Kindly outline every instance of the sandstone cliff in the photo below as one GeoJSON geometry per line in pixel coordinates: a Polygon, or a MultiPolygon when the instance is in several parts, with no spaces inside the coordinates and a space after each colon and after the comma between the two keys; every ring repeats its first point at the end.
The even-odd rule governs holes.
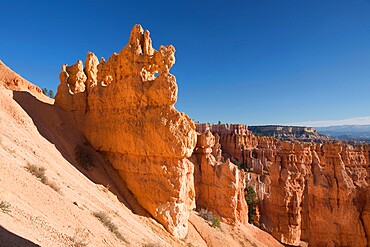
{"type": "MultiPolygon", "coordinates": [[[[370,145],[364,145],[353,146],[337,142],[328,142],[323,144],[282,141],[269,137],[256,137],[243,125],[214,125],[209,127],[214,134],[220,136],[220,141],[225,155],[233,159],[248,171],[247,178],[247,183],[255,188],[260,199],[260,223],[262,228],[269,232],[281,242],[291,245],[299,245],[307,241],[310,246],[365,246],[370,244],[369,228],[370,224],[369,214],[370,194],[369,188],[370,166],[370,145]]],[[[206,125],[199,125],[198,129],[205,129],[206,125]]]]}
{"type": "Polygon", "coordinates": [[[128,44],[118,54],[114,54],[106,61],[102,60],[99,64],[94,53],[88,53],[84,68],[81,60],[71,66],[63,65],[60,77],[61,82],[56,97],[56,103],[65,110],[73,113],[80,123],[80,127],[87,139],[95,149],[105,154],[113,166],[119,173],[140,204],[156,219],[160,222],[173,234],[181,239],[187,235],[189,211],[195,207],[193,174],[195,166],[188,160],[196,144],[196,135],[194,123],[183,113],[178,112],[174,107],[177,97],[177,90],[176,79],[169,71],[175,61],[174,55],[175,51],[174,46],[163,46],[157,51],[151,46],[152,42],[149,36],[149,31],[144,31],[140,25],[135,25],[132,30],[128,44]]]}

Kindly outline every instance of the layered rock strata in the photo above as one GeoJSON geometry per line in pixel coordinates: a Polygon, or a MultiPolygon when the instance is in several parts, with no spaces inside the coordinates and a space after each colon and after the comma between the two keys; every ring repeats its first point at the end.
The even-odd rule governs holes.
{"type": "Polygon", "coordinates": [[[322,143],[331,140],[331,138],[325,135],[319,134],[316,129],[311,127],[293,126],[266,125],[264,126],[248,126],[248,129],[253,132],[253,134],[260,136],[271,136],[283,140],[288,140],[292,141],[296,140],[304,142],[315,142],[322,143]]]}
{"type": "MultiPolygon", "coordinates": [[[[261,226],[272,234],[275,238],[284,243],[297,246],[305,242],[312,246],[365,246],[370,244],[369,228],[370,224],[369,215],[370,193],[369,189],[370,175],[370,145],[364,145],[353,146],[337,142],[328,142],[323,144],[282,141],[269,137],[256,137],[248,131],[246,126],[238,125],[216,125],[207,127],[214,133],[220,136],[220,140],[224,153],[238,162],[248,171],[254,171],[247,174],[247,183],[251,185],[256,189],[260,199],[261,226]]],[[[202,129],[206,127],[199,124],[198,129],[202,129]]]]}
{"type": "Polygon", "coordinates": [[[220,155],[220,145],[217,140],[209,130],[198,134],[198,141],[191,159],[195,166],[195,171],[194,175],[195,182],[196,200],[197,208],[201,209],[202,208],[207,209],[222,219],[221,220],[230,224],[243,223],[247,222],[248,218],[248,210],[244,195],[245,183],[245,173],[227,159],[226,162],[220,162],[220,155]],[[212,154],[215,154],[217,158],[212,154]]]}
{"type": "Polygon", "coordinates": [[[176,78],[169,71],[175,62],[175,50],[173,46],[161,46],[158,51],[154,49],[148,31],[144,31],[140,25],[135,25],[131,33],[128,44],[118,54],[114,54],[106,62],[103,58],[99,63],[97,57],[89,51],[84,67],[82,61],[78,61],[74,66],[63,65],[57,94],[55,98],[56,104],[65,110],[73,114],[80,124],[80,128],[88,140],[95,149],[105,154],[127,184],[129,189],[144,208],[170,232],[176,237],[183,238],[187,233],[189,211],[195,207],[195,196],[193,176],[195,166],[188,160],[196,144],[196,135],[194,123],[183,113],[178,112],[174,107],[177,97],[177,91],[176,78]]]}

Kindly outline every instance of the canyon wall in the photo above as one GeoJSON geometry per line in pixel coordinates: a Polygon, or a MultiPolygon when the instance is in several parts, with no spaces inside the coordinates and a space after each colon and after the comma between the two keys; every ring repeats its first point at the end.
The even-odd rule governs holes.
{"type": "Polygon", "coordinates": [[[105,155],[127,184],[129,189],[144,208],[170,232],[176,237],[183,238],[187,233],[189,211],[195,207],[195,196],[193,176],[195,166],[188,160],[196,144],[196,135],[194,123],[183,113],[178,112],[174,107],[177,97],[177,90],[176,79],[169,71],[175,62],[175,50],[173,46],[161,46],[157,52],[152,46],[152,42],[149,36],[149,31],[144,31],[140,25],[135,25],[132,30],[128,44],[118,54],[114,54],[107,61],[103,59],[99,62],[96,56],[89,51],[84,66],[82,60],[71,66],[63,65],[60,75],[60,84],[55,98],[56,104],[65,110],[72,113],[79,123],[79,127],[93,147],[105,155]]]}
{"type": "Polygon", "coordinates": [[[340,142],[327,142],[323,144],[282,141],[269,137],[256,137],[244,125],[215,125],[211,126],[197,125],[198,129],[210,128],[211,132],[220,137],[220,141],[225,156],[232,159],[247,171],[247,183],[255,188],[259,197],[260,221],[261,228],[265,229],[281,242],[291,245],[302,245],[305,241],[311,246],[365,246],[370,244],[369,230],[370,226],[369,210],[370,200],[369,182],[370,168],[370,145],[351,146],[340,142]]]}

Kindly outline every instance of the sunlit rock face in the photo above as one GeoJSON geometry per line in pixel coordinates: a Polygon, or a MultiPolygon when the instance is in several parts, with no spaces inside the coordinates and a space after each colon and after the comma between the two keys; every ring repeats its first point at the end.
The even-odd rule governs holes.
{"type": "Polygon", "coordinates": [[[197,208],[202,209],[207,209],[217,216],[223,221],[230,224],[246,223],[248,219],[248,208],[246,203],[244,194],[245,184],[245,173],[227,159],[226,162],[221,161],[219,139],[213,135],[210,131],[204,131],[203,133],[199,133],[197,144],[191,159],[195,166],[195,170],[194,177],[195,181],[196,199],[197,208]]]}
{"type": "Polygon", "coordinates": [[[306,241],[311,246],[363,246],[370,245],[370,220],[369,216],[370,200],[370,145],[351,146],[340,142],[324,142],[324,144],[281,141],[271,137],[256,137],[244,125],[226,125],[222,124],[210,126],[198,125],[198,129],[209,128],[213,134],[219,136],[224,156],[229,157],[233,162],[241,164],[248,170],[253,172],[247,173],[247,184],[255,188],[259,197],[260,221],[262,228],[269,232],[281,242],[291,245],[299,245],[306,241]]]}
{"type": "Polygon", "coordinates": [[[123,179],[140,204],[157,220],[165,226],[168,231],[178,238],[183,238],[187,235],[189,211],[195,207],[195,196],[193,176],[195,166],[188,160],[196,144],[196,135],[194,123],[183,113],[178,112],[174,107],[177,97],[177,89],[176,78],[169,71],[175,62],[175,48],[171,46],[161,46],[158,51],[154,49],[148,31],[144,31],[140,25],[135,25],[132,30],[128,44],[117,54],[113,54],[106,62],[103,58],[100,62],[93,53],[88,52],[84,67],[82,61],[78,61],[75,65],[70,66],[64,65],[60,74],[60,83],[56,97],[56,104],[65,110],[73,113],[87,139],[95,149],[105,154],[123,179]]]}

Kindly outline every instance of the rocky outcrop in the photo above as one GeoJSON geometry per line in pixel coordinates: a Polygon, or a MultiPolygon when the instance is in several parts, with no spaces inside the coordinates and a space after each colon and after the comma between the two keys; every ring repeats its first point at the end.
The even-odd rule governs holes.
{"type": "Polygon", "coordinates": [[[40,88],[23,78],[19,75],[13,71],[0,60],[0,86],[13,91],[24,91],[29,92],[38,99],[43,101],[46,102],[53,102],[53,100],[49,98],[45,95],[42,92],[40,88]]]}
{"type": "Polygon", "coordinates": [[[323,144],[281,141],[271,137],[256,137],[247,130],[246,126],[236,125],[217,125],[209,127],[214,134],[218,133],[224,153],[233,159],[248,171],[247,178],[247,183],[255,188],[259,197],[260,221],[261,227],[270,233],[281,242],[291,245],[302,245],[305,241],[311,246],[365,246],[370,244],[369,225],[369,206],[370,149],[369,145],[352,146],[338,142],[327,142],[323,144]]]}
{"type": "Polygon", "coordinates": [[[187,233],[189,211],[195,207],[195,196],[193,176],[194,166],[188,159],[191,155],[196,143],[196,135],[194,123],[183,113],[178,112],[174,107],[177,97],[177,90],[176,79],[169,71],[175,61],[175,50],[173,46],[163,46],[157,51],[151,46],[152,42],[149,36],[149,31],[144,31],[140,25],[135,25],[132,30],[128,44],[118,54],[114,54],[106,62],[103,58],[100,63],[94,53],[88,52],[84,68],[82,61],[78,61],[75,65],[70,66],[64,65],[60,74],[60,83],[56,97],[56,104],[65,110],[72,113],[80,124],[80,128],[93,147],[105,155],[127,184],[127,186],[142,206],[171,233],[178,238],[183,238],[187,233]]]}
{"type": "Polygon", "coordinates": [[[316,142],[321,143],[330,140],[331,138],[325,135],[319,134],[316,129],[311,127],[291,126],[267,125],[263,126],[248,126],[248,129],[253,132],[253,134],[260,136],[271,136],[277,138],[277,139],[294,141],[295,140],[306,142],[316,142]]]}
{"type": "Polygon", "coordinates": [[[248,218],[248,210],[244,195],[245,181],[245,173],[227,159],[226,162],[222,162],[216,159],[212,153],[219,154],[220,145],[217,140],[208,129],[207,131],[198,134],[198,141],[191,159],[195,166],[195,182],[196,200],[197,208],[201,209],[203,208],[210,211],[222,219],[221,220],[230,224],[243,223],[247,222],[248,218]]]}

